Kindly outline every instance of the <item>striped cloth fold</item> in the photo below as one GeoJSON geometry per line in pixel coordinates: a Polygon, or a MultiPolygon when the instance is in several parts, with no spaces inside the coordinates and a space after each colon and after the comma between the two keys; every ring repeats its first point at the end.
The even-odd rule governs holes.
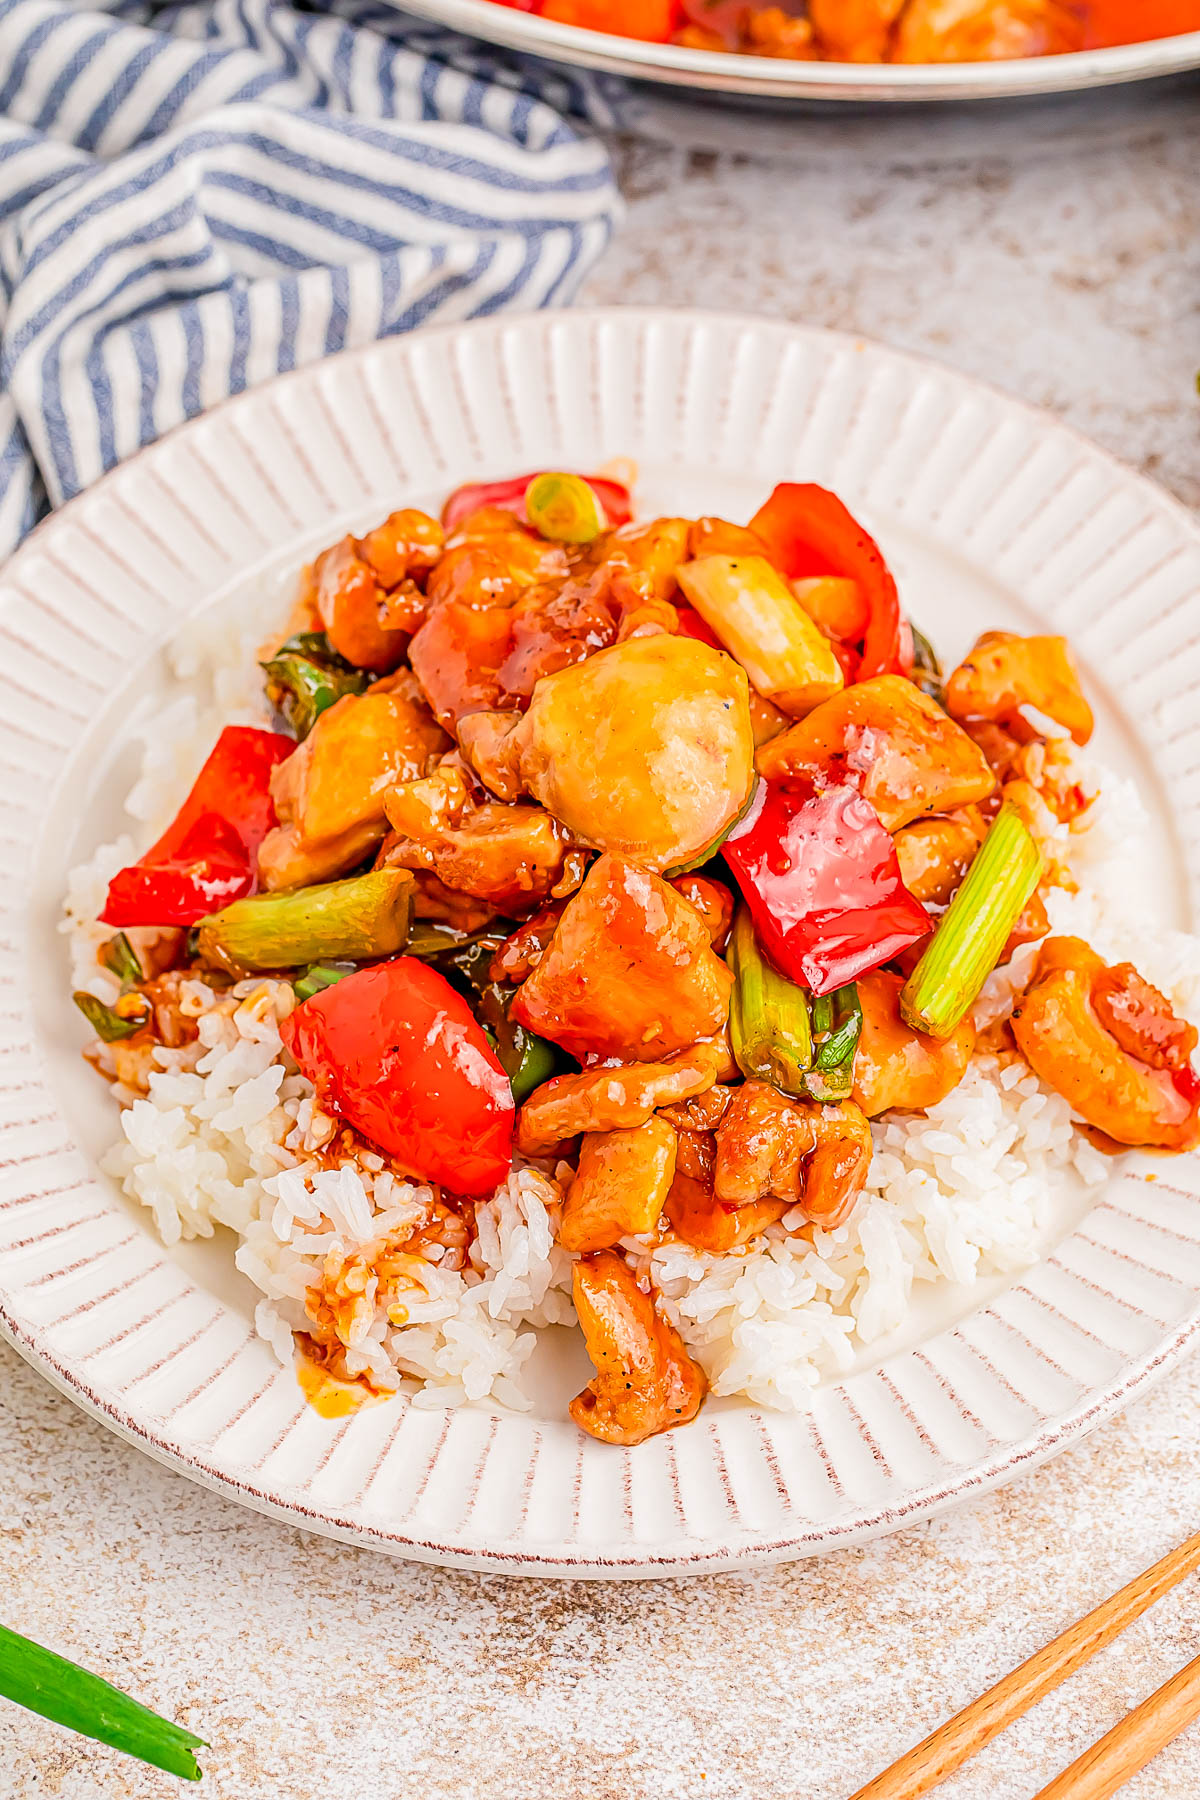
{"type": "Polygon", "coordinates": [[[608,240],[620,210],[607,152],[548,103],[602,120],[603,89],[539,77],[371,0],[346,0],[308,12],[278,0],[223,0],[187,5],[71,5],[68,0],[0,0],[0,559],[41,515],[175,423],[279,371],[420,323],[564,303],[608,240]]]}

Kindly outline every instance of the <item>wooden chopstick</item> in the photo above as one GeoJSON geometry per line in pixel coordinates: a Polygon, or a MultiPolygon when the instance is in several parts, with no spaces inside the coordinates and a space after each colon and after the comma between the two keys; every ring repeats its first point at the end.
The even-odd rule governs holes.
{"type": "Polygon", "coordinates": [[[1200,1655],[1147,1698],[1036,1795],[1034,1800],[1109,1800],[1111,1796],[1200,1714],[1200,1655]]]}
{"type": "MultiPolygon", "coordinates": [[[[1197,1532],[1000,1680],[994,1687],[960,1711],[855,1794],[850,1800],[916,1800],[940,1783],[1017,1718],[1066,1679],[1200,1564],[1200,1536],[1197,1532]]],[[[1057,1800],[1092,1798],[1092,1790],[1085,1788],[1055,1790],[1051,1787],[1040,1800],[1052,1795],[1057,1800]]],[[[1143,1705],[1149,1707],[1170,1689],[1170,1683],[1143,1705]]],[[[1114,1790],[1097,1788],[1097,1795],[1114,1790]]]]}

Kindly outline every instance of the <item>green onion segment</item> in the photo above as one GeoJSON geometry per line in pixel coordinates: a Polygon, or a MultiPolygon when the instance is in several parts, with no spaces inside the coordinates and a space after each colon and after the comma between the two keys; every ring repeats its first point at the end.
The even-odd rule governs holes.
{"type": "Polygon", "coordinates": [[[798,1096],[807,1094],[807,1077],[813,1060],[808,993],[775,969],[761,953],[748,910],[741,906],[736,914],[726,955],[735,979],[730,1005],[730,1035],[735,1058],[745,1077],[767,1081],[786,1093],[798,1096]]]}
{"type": "Polygon", "coordinates": [[[583,544],[591,542],[605,530],[607,521],[598,497],[588,482],[576,475],[560,472],[546,472],[535,476],[526,489],[524,499],[527,520],[543,538],[562,543],[583,544]]]}
{"type": "Polygon", "coordinates": [[[203,1776],[193,1751],[206,1745],[204,1739],[160,1717],[101,1678],[0,1625],[0,1695],[53,1722],[133,1756],[146,1763],[186,1780],[199,1781],[203,1776]]]}
{"type": "Polygon", "coordinates": [[[900,994],[900,1012],[908,1026],[939,1038],[949,1038],[973,1004],[999,960],[1005,943],[1040,882],[1045,859],[1016,806],[1003,804],[965,878],[949,904],[930,943],[900,994]]]}

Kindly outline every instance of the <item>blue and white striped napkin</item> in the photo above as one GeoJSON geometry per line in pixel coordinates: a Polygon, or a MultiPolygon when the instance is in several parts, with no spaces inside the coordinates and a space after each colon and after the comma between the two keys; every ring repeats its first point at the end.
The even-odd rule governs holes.
{"type": "MultiPolygon", "coordinates": [[[[278,0],[226,0],[168,6],[0,0],[0,559],[41,515],[168,428],[229,394],[330,352],[428,322],[565,302],[610,236],[620,208],[606,151],[553,108],[530,74],[372,0],[341,0],[308,12],[278,0]]],[[[599,92],[556,80],[549,94],[566,109],[595,112],[599,92]]]]}

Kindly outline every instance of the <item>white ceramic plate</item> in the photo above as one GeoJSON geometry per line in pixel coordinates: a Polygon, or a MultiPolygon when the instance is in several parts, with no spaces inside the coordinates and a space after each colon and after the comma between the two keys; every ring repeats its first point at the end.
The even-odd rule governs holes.
{"type": "Polygon", "coordinates": [[[1043,1262],[1010,1285],[940,1293],[901,1338],[819,1393],[808,1417],[712,1403],[694,1424],[627,1451],[582,1438],[564,1416],[586,1364],[565,1336],[539,1353],[541,1397],[534,1416],[414,1410],[401,1400],[334,1424],[320,1419],[251,1328],[253,1292],[234,1274],[229,1240],[164,1253],[143,1216],[94,1170],[116,1127],[107,1093],[84,1066],[57,919],[66,868],[115,831],[135,765],[128,720],[167,688],[163,645],[198,608],[278,605],[279,582],[325,542],[402,504],[434,505],[452,484],[547,464],[586,467],[621,452],[641,462],[641,508],[745,516],[778,478],[815,478],[841,491],[887,547],[910,611],[954,658],[983,626],[1047,627],[1070,634],[1099,710],[1101,756],[1137,774],[1155,819],[1155,853],[1138,873],[1160,917],[1194,923],[1200,884],[1200,532],[1170,499],[1046,417],[944,369],[859,340],[752,319],[621,309],[482,322],[398,339],[307,368],[229,403],[144,451],[40,528],[0,574],[0,840],[0,1323],[19,1349],[92,1412],[175,1468],[291,1522],[422,1560],[527,1572],[618,1575],[711,1569],[791,1557],[859,1540],[1028,1468],[1105,1416],[1182,1352],[1200,1320],[1200,1183],[1196,1158],[1123,1163],[1083,1217],[1066,1210],[1043,1262]]]}
{"type": "Polygon", "coordinates": [[[547,59],[645,81],[727,94],[861,104],[975,100],[1072,92],[1173,74],[1200,66],[1200,32],[1065,55],[974,64],[886,65],[792,62],[646,43],[565,25],[488,0],[395,0],[405,12],[418,14],[470,35],[547,59]]]}

